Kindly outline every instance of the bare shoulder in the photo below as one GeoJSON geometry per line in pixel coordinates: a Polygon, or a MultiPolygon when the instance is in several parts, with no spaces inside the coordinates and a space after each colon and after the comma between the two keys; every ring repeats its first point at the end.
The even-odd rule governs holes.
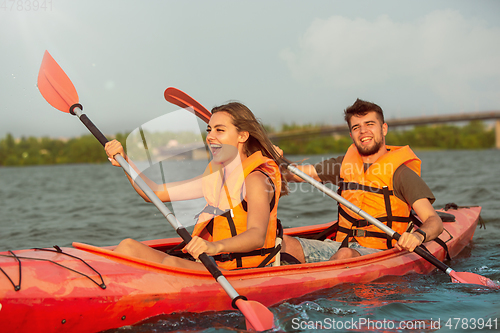
{"type": "Polygon", "coordinates": [[[266,202],[270,201],[274,193],[274,189],[269,178],[261,172],[253,172],[247,176],[245,180],[244,192],[244,196],[247,200],[249,202],[259,201],[266,202]]]}
{"type": "Polygon", "coordinates": [[[245,184],[248,190],[250,190],[250,188],[263,189],[267,189],[271,188],[271,184],[269,179],[264,173],[260,172],[252,172],[247,176],[245,180],[245,184]]]}

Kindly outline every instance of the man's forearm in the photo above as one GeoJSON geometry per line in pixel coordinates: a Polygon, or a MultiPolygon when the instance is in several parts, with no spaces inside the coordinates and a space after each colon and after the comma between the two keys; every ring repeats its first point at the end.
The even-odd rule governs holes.
{"type": "Polygon", "coordinates": [[[426,234],[426,238],[425,241],[427,241],[432,240],[436,238],[442,233],[443,229],[442,221],[440,217],[436,214],[431,216],[425,221],[423,223],[420,229],[426,234]]]}

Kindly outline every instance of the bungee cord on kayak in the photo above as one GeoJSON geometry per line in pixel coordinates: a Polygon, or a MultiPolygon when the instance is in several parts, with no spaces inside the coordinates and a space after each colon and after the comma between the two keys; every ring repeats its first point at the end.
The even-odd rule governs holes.
{"type": "MultiPolygon", "coordinates": [[[[425,248],[420,245],[412,252],[396,248],[384,249],[368,255],[343,260],[293,264],[271,267],[265,260],[262,267],[252,267],[221,272],[213,260],[204,253],[198,257],[206,268],[201,270],[178,267],[113,251],[117,246],[102,247],[74,242],[71,247],[48,249],[33,249],[5,252],[0,255],[0,268],[10,283],[0,284],[0,315],[10,320],[2,321],[2,328],[9,331],[38,331],[51,332],[64,330],[75,332],[102,331],[136,324],[147,318],[181,312],[198,313],[239,309],[246,322],[247,330],[269,330],[280,326],[273,313],[268,307],[315,292],[343,284],[367,284],[385,277],[412,274],[429,274],[436,266],[450,276],[453,282],[467,283],[498,289],[497,283],[480,275],[468,272],[456,272],[440,261],[446,258],[442,247],[434,242],[425,243],[425,248]],[[18,273],[19,283],[14,283],[18,273]]],[[[39,74],[38,88],[49,103],[60,110],[77,116],[103,146],[107,144],[107,139],[82,111],[74,85],[52,57],[46,52],[39,74]]],[[[139,175],[121,155],[112,154],[110,158],[118,163],[153,203],[181,237],[182,241],[177,238],[158,239],[139,242],[145,246],[162,253],[177,255],[181,242],[188,245],[192,237],[185,227],[139,175]]],[[[465,208],[459,207],[448,212],[454,218],[442,221],[445,231],[438,237],[446,246],[451,257],[457,256],[472,239],[480,217],[481,207],[473,206],[465,208]]],[[[380,237],[384,242],[393,244],[401,235],[381,222],[305,174],[284,158],[281,165],[286,168],[387,234],[380,237]]],[[[209,123],[211,132],[218,126],[210,112],[186,94],[174,88],[168,88],[164,94],[166,99],[184,108],[209,123]]],[[[331,239],[336,237],[336,231],[328,228],[333,222],[318,225],[284,228],[283,237],[313,238],[319,233],[331,239]]],[[[145,160],[149,167],[159,164],[154,158],[154,147],[148,139],[149,131],[143,126],[137,131],[139,143],[149,154],[145,160]]],[[[213,195],[203,214],[209,214],[216,207],[227,216],[238,216],[233,203],[221,208],[218,204],[219,195],[213,195]]],[[[225,193],[234,204],[234,194],[241,193],[224,186],[230,177],[218,177],[222,180],[212,181],[208,187],[225,193]]],[[[411,237],[422,243],[435,237],[432,231],[407,228],[411,237]]],[[[267,197],[270,212],[277,203],[268,190],[267,197]]],[[[216,141],[212,141],[213,152],[220,153],[221,147],[216,141]]],[[[170,175],[162,172],[159,178],[164,182],[170,175]]],[[[413,155],[406,151],[405,160],[414,160],[413,155]]],[[[115,211],[114,217],[119,221],[121,212],[115,211]]],[[[279,192],[276,180],[272,192],[279,192]]],[[[275,251],[281,247],[276,237],[275,251]]],[[[407,212],[400,207],[397,212],[407,212]]],[[[397,231],[404,233],[399,225],[397,231]]],[[[260,255],[250,251],[251,256],[260,255]]]]}
{"type": "MultiPolygon", "coordinates": [[[[102,145],[106,146],[109,142],[104,135],[86,115],[82,113],[83,108],[79,101],[75,87],[67,75],[47,51],[45,51],[38,77],[38,87],[42,95],[52,106],[61,111],[77,116],[80,120],[102,145]]],[[[239,309],[245,317],[248,329],[262,331],[274,328],[274,316],[270,310],[259,302],[247,300],[238,293],[217,266],[215,262],[205,253],[201,253],[198,257],[205,267],[224,290],[233,302],[233,305],[239,309]]],[[[184,227],[158,197],[146,182],[137,173],[135,169],[131,167],[125,158],[118,154],[112,157],[116,163],[123,168],[126,174],[149,200],[153,203],[179,235],[188,245],[191,240],[191,236],[184,227]]]]}
{"type": "MultiPolygon", "coordinates": [[[[21,263],[20,259],[11,251],[10,250],[7,252],[11,253],[12,257],[16,259],[18,263],[19,267],[18,273],[19,277],[19,279],[18,284],[15,284],[9,275],[0,267],[0,271],[4,274],[13,286],[15,291],[17,291],[21,289],[22,274],[21,263]]],[[[8,257],[10,256],[3,255],[1,256],[8,257]]]]}
{"type": "Polygon", "coordinates": [[[10,251],[11,255],[0,255],[0,256],[8,258],[14,258],[18,261],[19,271],[19,281],[17,286],[5,271],[0,267],[0,271],[7,277],[14,287],[14,290],[17,291],[21,290],[22,272],[21,263],[21,259],[29,260],[42,261],[46,261],[63,268],[78,274],[88,279],[98,286],[102,289],[106,289],[106,285],[101,274],[84,260],[76,256],[66,253],[61,250],[59,246],[55,245],[55,250],[42,248],[33,248],[33,250],[40,251],[54,252],[60,254],[65,255],[80,261],[88,267],[97,274],[100,280],[100,283],[88,275],[84,273],[64,265],[54,260],[45,258],[40,258],[21,256],[17,256],[14,252],[10,251]]]}

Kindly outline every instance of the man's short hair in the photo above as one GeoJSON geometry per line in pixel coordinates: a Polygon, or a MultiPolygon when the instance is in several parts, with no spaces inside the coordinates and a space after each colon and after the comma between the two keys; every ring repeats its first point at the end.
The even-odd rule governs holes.
{"type": "Polygon", "coordinates": [[[353,105],[345,109],[344,114],[344,118],[348,125],[350,131],[351,127],[350,121],[353,116],[364,116],[370,112],[376,112],[377,116],[381,120],[382,124],[385,123],[384,118],[383,111],[381,107],[376,104],[362,100],[358,98],[353,105]]]}

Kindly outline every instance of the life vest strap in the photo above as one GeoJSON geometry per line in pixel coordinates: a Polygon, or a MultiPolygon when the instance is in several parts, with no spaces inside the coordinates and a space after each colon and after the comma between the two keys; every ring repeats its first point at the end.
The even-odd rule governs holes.
{"type": "MultiPolygon", "coordinates": [[[[339,184],[338,192],[340,196],[343,190],[360,190],[383,195],[386,213],[386,217],[378,218],[378,220],[385,223],[391,229],[393,222],[409,223],[412,220],[408,217],[392,216],[392,209],[390,200],[390,196],[394,195],[394,191],[388,189],[388,187],[378,188],[353,182],[345,182],[341,181],[339,184]]],[[[339,220],[341,216],[351,223],[351,227],[361,228],[366,227],[371,224],[364,219],[356,219],[345,212],[345,210],[338,203],[339,220]]],[[[371,232],[363,233],[360,231],[355,231],[361,235],[355,237],[373,237],[386,239],[386,245],[388,249],[392,248],[392,238],[385,233],[371,232]],[[361,236],[362,233],[365,236],[361,236]],[[367,236],[372,235],[374,236],[367,236]]],[[[347,235],[342,241],[341,247],[347,247],[349,238],[354,236],[347,235]]],[[[341,228],[344,230],[349,230],[351,229],[341,228]]]]}
{"type": "Polygon", "coordinates": [[[227,261],[236,260],[240,259],[244,257],[257,256],[264,256],[271,253],[275,250],[275,247],[271,248],[263,248],[247,252],[237,253],[224,253],[217,255],[213,256],[213,258],[217,261],[223,262],[227,261]]]}
{"type": "MultiPolygon", "coordinates": [[[[259,267],[263,267],[278,254],[281,249],[281,243],[272,248],[264,248],[244,253],[234,253],[220,254],[212,257],[217,261],[222,262],[236,260],[236,268],[243,268],[243,262],[241,258],[255,256],[267,256],[259,266],[259,267]]],[[[231,235],[231,238],[237,236],[237,231],[234,219],[233,210],[231,209],[224,211],[217,207],[208,204],[201,212],[195,216],[197,220],[202,213],[206,213],[215,216],[225,217],[227,221],[231,235]]],[[[276,205],[277,200],[276,187],[270,176],[265,171],[258,169],[251,171],[252,172],[258,171],[266,176],[273,189],[273,195],[270,201],[270,212],[272,212],[276,205]]],[[[243,195],[243,186],[240,192],[240,201],[241,207],[246,213],[248,210],[248,205],[243,195]]],[[[213,232],[214,226],[214,217],[206,225],[204,228],[213,238],[214,234],[213,232]]],[[[278,221],[278,230],[281,226],[279,220],[278,221]]],[[[226,187],[226,194],[229,195],[226,187]]],[[[282,227],[281,229],[281,238],[282,236],[282,227]]]]}
{"type": "MultiPolygon", "coordinates": [[[[345,238],[341,241],[341,247],[348,247],[348,242],[351,237],[370,237],[386,239],[388,249],[392,248],[392,238],[384,232],[379,232],[369,231],[362,229],[349,229],[344,227],[338,226],[338,232],[342,232],[346,234],[345,238]]],[[[363,219],[356,219],[350,215],[339,205],[338,210],[339,210],[339,214],[351,223],[351,228],[362,228],[371,225],[367,220],[363,219]]],[[[395,216],[394,215],[377,218],[380,222],[385,222],[392,229],[392,222],[408,223],[412,221],[411,217],[395,216]]],[[[390,201],[389,206],[390,208],[390,201]]]]}
{"type": "MultiPolygon", "coordinates": [[[[381,238],[386,239],[388,235],[382,232],[368,231],[364,229],[348,229],[344,227],[340,226],[339,225],[338,231],[346,234],[347,235],[344,240],[343,244],[346,239],[348,239],[352,237],[368,237],[381,238]]],[[[343,246],[341,247],[345,247],[347,246],[343,246]]]]}
{"type": "MultiPolygon", "coordinates": [[[[346,182],[340,181],[338,185],[340,191],[349,190],[360,190],[364,191],[383,195],[384,194],[384,190],[383,189],[370,186],[366,185],[362,185],[358,183],[352,182],[346,182]]],[[[389,195],[393,195],[393,190],[389,191],[389,195]]]]}
{"type": "MultiPolygon", "coordinates": [[[[355,227],[360,228],[365,227],[371,225],[366,219],[356,219],[350,215],[341,207],[339,207],[339,214],[347,220],[355,227]]],[[[412,221],[411,217],[396,216],[392,216],[392,222],[395,222],[408,223],[412,221]]],[[[385,217],[380,217],[376,219],[380,221],[381,222],[387,222],[388,220],[387,216],[383,216],[385,217]]]]}
{"type": "Polygon", "coordinates": [[[204,208],[201,212],[195,215],[194,219],[196,219],[197,220],[202,213],[207,213],[215,216],[222,215],[225,213],[229,211],[229,210],[224,211],[214,206],[208,205],[204,207],[204,208]]]}
{"type": "MultiPolygon", "coordinates": [[[[389,191],[388,187],[386,186],[385,186],[382,188],[383,192],[384,200],[385,204],[387,219],[386,225],[390,228],[392,229],[392,223],[394,219],[392,212],[390,197],[392,191],[389,191]]],[[[386,244],[388,249],[392,248],[392,238],[387,235],[386,236],[386,240],[387,240],[386,244]]]]}
{"type": "MultiPolygon", "coordinates": [[[[281,244],[280,244],[272,248],[263,248],[255,250],[248,252],[236,253],[225,253],[213,256],[215,260],[220,262],[231,261],[236,259],[238,263],[241,262],[242,258],[246,257],[257,256],[268,256],[256,267],[263,267],[267,265],[276,255],[281,249],[281,244]]],[[[283,236],[283,228],[281,223],[278,218],[277,229],[277,237],[282,238],[283,236]]],[[[240,265],[236,267],[243,267],[240,265]]]]}
{"type": "MultiPolygon", "coordinates": [[[[277,256],[278,253],[280,253],[282,247],[281,242],[274,247],[274,251],[269,254],[258,266],[259,267],[265,267],[273,258],[277,256]]],[[[283,228],[280,220],[278,218],[277,220],[277,231],[276,240],[281,239],[283,239],[283,228]]],[[[280,260],[280,257],[277,257],[276,260],[280,260]]]]}
{"type": "Polygon", "coordinates": [[[313,239],[322,241],[326,239],[327,235],[329,235],[338,231],[339,224],[338,221],[335,221],[334,223],[312,238],[313,239]]]}

